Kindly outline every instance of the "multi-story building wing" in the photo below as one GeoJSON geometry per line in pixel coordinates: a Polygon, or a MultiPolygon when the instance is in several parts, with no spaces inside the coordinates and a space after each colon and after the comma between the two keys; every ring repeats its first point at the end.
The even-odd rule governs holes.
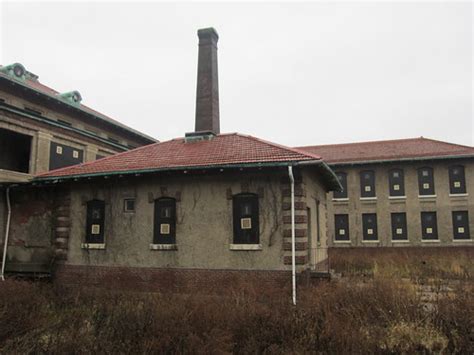
{"type": "Polygon", "coordinates": [[[302,147],[300,149],[319,155],[331,166],[337,175],[344,190],[328,194],[328,242],[331,247],[398,246],[473,245],[474,221],[474,148],[425,138],[421,138],[302,147]]]}
{"type": "Polygon", "coordinates": [[[122,124],[82,104],[79,91],[60,93],[39,82],[38,76],[26,70],[22,64],[16,63],[8,66],[0,66],[0,183],[16,181],[21,182],[27,181],[35,174],[84,162],[91,161],[140,146],[149,144],[157,140],[122,124]]]}

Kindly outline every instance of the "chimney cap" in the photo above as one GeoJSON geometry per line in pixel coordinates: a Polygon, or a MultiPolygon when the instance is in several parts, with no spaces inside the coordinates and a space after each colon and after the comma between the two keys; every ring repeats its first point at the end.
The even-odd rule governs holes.
{"type": "Polygon", "coordinates": [[[207,28],[199,29],[197,32],[199,38],[202,39],[214,37],[217,41],[219,37],[217,31],[212,27],[207,28]]]}

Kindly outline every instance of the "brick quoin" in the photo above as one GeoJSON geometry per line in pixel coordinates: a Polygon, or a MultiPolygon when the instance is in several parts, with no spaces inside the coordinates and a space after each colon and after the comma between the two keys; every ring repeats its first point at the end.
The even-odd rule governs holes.
{"type": "MultiPolygon", "coordinates": [[[[307,250],[308,246],[307,242],[296,242],[295,245],[295,249],[300,251],[303,250],[307,250]]],[[[284,242],[283,247],[284,250],[287,251],[291,251],[292,249],[292,243],[290,242],[284,242]]]]}
{"type": "MultiPolygon", "coordinates": [[[[297,265],[303,265],[307,263],[307,256],[305,255],[300,255],[295,257],[295,261],[297,265]]],[[[291,265],[292,263],[292,257],[290,256],[285,256],[284,259],[284,264],[287,265],[291,265]]]]}
{"type": "MultiPolygon", "coordinates": [[[[298,238],[306,237],[307,235],[307,229],[305,229],[295,228],[295,237],[298,238]]],[[[283,232],[284,237],[290,237],[292,236],[291,229],[285,229],[283,232]]]]}
{"type": "MultiPolygon", "coordinates": [[[[307,206],[306,202],[296,201],[295,202],[295,210],[306,210],[307,206]]],[[[291,210],[291,203],[289,202],[283,202],[282,206],[284,211],[291,210]]]]}
{"type": "MultiPolygon", "coordinates": [[[[307,223],[307,215],[295,215],[295,223],[297,223],[302,224],[307,223]]],[[[283,223],[286,224],[291,224],[291,216],[283,216],[283,223]]]]}

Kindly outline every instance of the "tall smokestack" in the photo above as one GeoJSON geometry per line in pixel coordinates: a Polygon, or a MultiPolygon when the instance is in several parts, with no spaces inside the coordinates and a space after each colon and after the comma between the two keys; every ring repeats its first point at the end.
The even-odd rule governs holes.
{"type": "Polygon", "coordinates": [[[207,28],[198,30],[199,44],[198,67],[196,105],[195,128],[196,132],[208,131],[216,134],[220,134],[219,109],[218,74],[217,51],[218,34],[214,28],[207,28]]]}

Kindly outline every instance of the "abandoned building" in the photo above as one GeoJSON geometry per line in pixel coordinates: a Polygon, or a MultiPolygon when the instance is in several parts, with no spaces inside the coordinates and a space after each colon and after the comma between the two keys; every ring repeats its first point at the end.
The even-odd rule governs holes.
{"type": "Polygon", "coordinates": [[[105,284],[116,281],[134,288],[179,290],[192,287],[224,287],[239,278],[257,277],[263,284],[287,282],[289,272],[327,270],[328,247],[472,246],[474,203],[474,148],[422,138],[402,140],[290,148],[238,133],[220,133],[217,51],[218,35],[213,28],[198,30],[199,47],[195,123],[195,131],[165,142],[158,142],[82,105],[77,91],[61,95],[41,84],[19,64],[0,68],[0,142],[2,153],[0,171],[0,230],[5,231],[2,271],[17,271],[54,273],[55,279],[65,283],[105,284]]]}
{"type": "Polygon", "coordinates": [[[342,191],[331,193],[328,197],[328,240],[330,247],[348,247],[435,246],[468,246],[473,244],[474,217],[474,148],[420,137],[422,138],[302,147],[301,150],[321,156],[335,171],[343,187],[342,191]]]}
{"type": "Polygon", "coordinates": [[[137,287],[164,287],[183,287],[198,280],[218,286],[244,273],[272,282],[288,279],[288,270],[315,269],[327,259],[326,192],[341,188],[337,177],[319,156],[238,133],[220,134],[219,100],[217,66],[217,32],[212,28],[198,31],[199,47],[195,131],[180,138],[148,145],[101,159],[37,174],[31,183],[17,186],[10,190],[11,217],[6,265],[27,265],[36,270],[54,267],[56,279],[66,282],[96,282],[105,283],[109,280],[125,280],[137,287]]]}
{"type": "MultiPolygon", "coordinates": [[[[0,66],[0,217],[0,230],[4,231],[6,227],[7,214],[6,187],[11,184],[28,182],[37,174],[51,170],[98,159],[148,144],[156,142],[156,140],[132,129],[82,104],[82,98],[78,91],[60,93],[41,83],[36,75],[26,70],[22,64],[16,63],[8,66],[0,66]]],[[[8,267],[12,270],[23,267],[12,262],[8,267]]],[[[43,246],[50,241],[42,240],[36,245],[43,246]]],[[[25,248],[21,255],[30,254],[30,250],[25,248]]]]}

